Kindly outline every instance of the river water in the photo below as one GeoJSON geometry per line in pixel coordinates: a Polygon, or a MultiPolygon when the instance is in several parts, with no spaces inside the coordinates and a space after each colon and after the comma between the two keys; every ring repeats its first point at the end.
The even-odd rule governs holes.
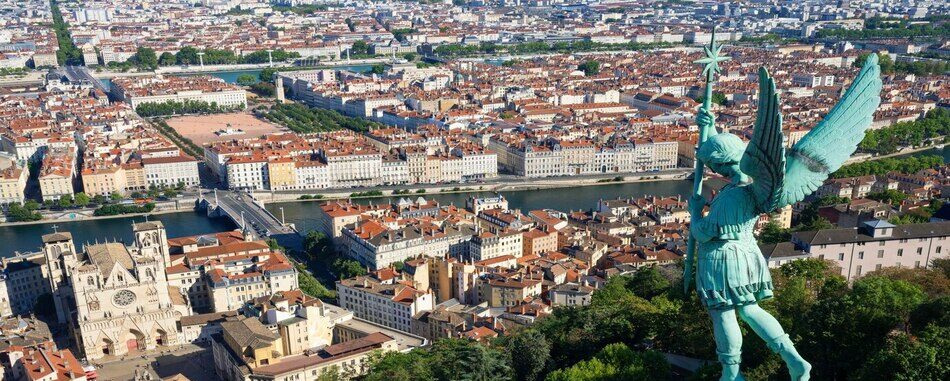
{"type": "MultiPolygon", "coordinates": [[[[667,196],[672,195],[689,195],[692,181],[684,180],[651,182],[612,184],[566,188],[522,191],[500,192],[508,199],[510,208],[516,208],[525,211],[548,208],[566,211],[594,208],[599,199],[610,199],[620,197],[637,197],[645,195],[667,196]]],[[[131,242],[131,223],[144,221],[144,217],[134,217],[57,223],[57,230],[72,232],[76,244],[115,239],[131,242]]],[[[184,212],[151,216],[149,220],[158,220],[163,222],[167,230],[168,237],[202,234],[233,229],[234,225],[227,219],[210,219],[197,212],[184,212]]],[[[37,250],[41,244],[40,236],[54,231],[52,223],[0,227],[0,256],[10,256],[16,251],[25,252],[37,250]]],[[[294,223],[298,230],[304,233],[315,228],[316,222],[314,216],[320,202],[310,202],[268,203],[267,208],[280,218],[282,207],[287,223],[294,223]]],[[[408,195],[403,197],[434,199],[445,205],[452,204],[464,206],[465,200],[473,194],[490,195],[487,191],[473,193],[408,195]]],[[[392,197],[357,200],[362,203],[380,203],[393,201],[392,197]]]]}

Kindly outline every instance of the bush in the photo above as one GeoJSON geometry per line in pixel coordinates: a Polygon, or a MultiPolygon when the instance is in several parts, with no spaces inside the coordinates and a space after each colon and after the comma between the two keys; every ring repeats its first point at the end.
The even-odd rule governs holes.
{"type": "Polygon", "coordinates": [[[152,102],[142,103],[136,107],[136,112],[143,117],[149,117],[188,114],[201,114],[230,112],[239,109],[239,107],[223,107],[214,102],[210,103],[198,100],[190,100],[178,101],[170,100],[162,103],[152,102]]]}
{"type": "Polygon", "coordinates": [[[155,205],[152,203],[147,203],[143,205],[128,205],[116,204],[104,205],[98,208],[94,212],[94,216],[111,216],[127,214],[142,213],[148,213],[154,210],[155,205]]]}
{"type": "Polygon", "coordinates": [[[42,215],[38,212],[34,212],[38,206],[35,201],[30,200],[26,206],[16,203],[9,205],[7,212],[8,219],[13,222],[24,222],[37,221],[42,219],[42,215]]]}

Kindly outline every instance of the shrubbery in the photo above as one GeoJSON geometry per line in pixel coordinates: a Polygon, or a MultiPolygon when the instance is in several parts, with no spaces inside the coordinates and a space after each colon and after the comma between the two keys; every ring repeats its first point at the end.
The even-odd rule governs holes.
{"type": "Polygon", "coordinates": [[[154,102],[150,102],[139,104],[136,108],[136,112],[143,117],[150,117],[176,115],[191,114],[205,114],[231,112],[240,109],[240,107],[230,107],[220,106],[215,102],[209,102],[198,100],[188,100],[180,101],[170,100],[160,103],[154,102]]]}
{"type": "Polygon", "coordinates": [[[332,110],[311,108],[298,103],[280,103],[273,106],[268,110],[259,113],[259,115],[271,122],[286,126],[294,132],[303,133],[328,132],[343,129],[348,129],[358,132],[364,132],[374,128],[381,128],[381,124],[364,119],[348,117],[332,110]]]}
{"type": "Polygon", "coordinates": [[[125,214],[144,213],[148,213],[155,209],[155,203],[147,203],[143,205],[125,204],[115,204],[103,205],[94,211],[94,216],[112,216],[125,214]]]}

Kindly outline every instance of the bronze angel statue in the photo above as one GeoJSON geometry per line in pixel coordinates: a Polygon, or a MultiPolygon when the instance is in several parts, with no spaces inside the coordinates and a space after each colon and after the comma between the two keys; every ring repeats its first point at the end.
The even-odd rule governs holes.
{"type": "MultiPolygon", "coordinates": [[[[863,137],[880,102],[881,82],[877,56],[872,53],[845,94],[821,122],[787,152],[782,131],[782,117],[774,80],[764,67],[759,72],[758,110],[751,141],[747,144],[731,133],[715,133],[714,120],[708,109],[701,110],[697,120],[700,128],[707,128],[711,137],[699,146],[696,156],[714,172],[731,180],[709,204],[709,214],[702,216],[706,201],[701,195],[690,199],[691,224],[690,232],[697,245],[695,284],[700,298],[712,318],[718,357],[723,369],[721,380],[743,380],[739,367],[742,337],[736,317],[743,319],[785,362],[793,380],[808,380],[811,367],[798,353],[789,337],[775,318],[758,306],[758,302],[773,297],[773,285],[766,262],[752,233],[758,216],[800,201],[815,190],[850,157],[863,137]]],[[[688,263],[686,275],[689,284],[690,267],[688,263]]]]}

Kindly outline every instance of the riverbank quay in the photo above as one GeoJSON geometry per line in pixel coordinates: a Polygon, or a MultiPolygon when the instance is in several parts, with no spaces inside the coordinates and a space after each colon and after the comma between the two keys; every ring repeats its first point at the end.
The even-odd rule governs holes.
{"type": "Polygon", "coordinates": [[[356,188],[329,189],[306,191],[256,191],[250,192],[254,199],[266,203],[279,203],[301,201],[310,201],[388,197],[406,197],[447,194],[486,192],[507,192],[541,190],[564,188],[645,182],[676,181],[686,179],[690,173],[688,169],[679,168],[674,170],[646,173],[618,173],[531,179],[514,179],[507,177],[496,182],[474,183],[457,183],[426,185],[422,184],[356,188]],[[300,198],[303,196],[318,196],[316,197],[300,198]]]}
{"type": "Polygon", "coordinates": [[[5,216],[0,215],[0,227],[31,225],[50,224],[60,223],[123,218],[139,216],[167,214],[171,213],[190,212],[195,210],[195,206],[197,201],[197,197],[181,197],[170,200],[154,202],[155,207],[152,211],[145,213],[132,213],[103,216],[94,216],[96,208],[84,208],[53,210],[37,210],[43,216],[43,220],[18,222],[7,222],[5,216]]]}
{"type": "Polygon", "coordinates": [[[317,65],[311,66],[298,66],[293,64],[281,63],[276,63],[272,65],[267,63],[257,64],[206,65],[170,66],[160,67],[156,70],[152,71],[129,71],[125,72],[106,70],[91,70],[93,76],[99,79],[110,79],[120,77],[126,77],[161,74],[166,75],[184,75],[207,74],[255,70],[261,70],[271,68],[278,70],[296,70],[330,68],[334,68],[358,65],[367,65],[391,62],[389,58],[369,58],[365,59],[337,60],[321,62],[317,65]]]}

